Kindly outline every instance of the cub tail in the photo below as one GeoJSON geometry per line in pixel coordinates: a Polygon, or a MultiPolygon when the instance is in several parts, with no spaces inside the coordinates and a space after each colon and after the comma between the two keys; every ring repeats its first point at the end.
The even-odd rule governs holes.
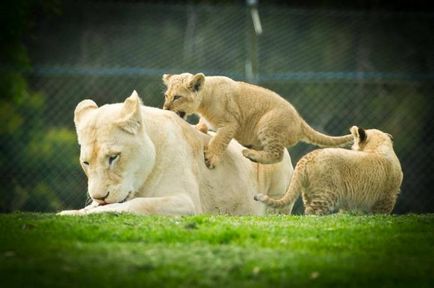
{"type": "Polygon", "coordinates": [[[254,196],[254,199],[274,208],[279,208],[290,205],[291,211],[295,202],[298,198],[302,190],[305,176],[304,171],[306,161],[302,158],[297,164],[295,168],[293,177],[287,190],[284,196],[279,199],[275,199],[271,198],[267,195],[261,193],[254,196]]]}
{"type": "Polygon", "coordinates": [[[303,121],[302,125],[302,129],[304,136],[303,141],[307,143],[313,144],[322,147],[339,147],[348,145],[353,143],[354,138],[352,134],[341,136],[329,136],[325,134],[319,132],[314,129],[305,122],[303,121]]]}

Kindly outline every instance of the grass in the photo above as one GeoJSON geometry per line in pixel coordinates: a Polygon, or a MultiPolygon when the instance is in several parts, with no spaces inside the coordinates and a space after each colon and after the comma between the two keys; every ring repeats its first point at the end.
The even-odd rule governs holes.
{"type": "Polygon", "coordinates": [[[434,283],[434,214],[394,216],[368,216],[338,215],[323,217],[284,216],[252,217],[210,216],[170,217],[144,217],[129,215],[92,215],[84,217],[62,217],[51,214],[18,213],[0,215],[0,279],[3,287],[209,287],[432,287],[434,283]]]}

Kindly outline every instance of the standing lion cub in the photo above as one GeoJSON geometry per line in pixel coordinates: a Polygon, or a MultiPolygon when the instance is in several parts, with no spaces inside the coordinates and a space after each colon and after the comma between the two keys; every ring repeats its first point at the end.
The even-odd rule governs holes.
{"type": "Polygon", "coordinates": [[[282,207],[289,204],[291,209],[301,192],[302,194],[306,214],[328,214],[340,210],[358,210],[363,212],[380,213],[391,213],[397,199],[402,181],[403,175],[399,161],[394,151],[391,136],[376,129],[366,130],[353,126],[350,130],[354,137],[354,144],[351,150],[336,148],[318,149],[302,157],[297,164],[289,187],[282,199],[275,200],[263,194],[256,195],[255,199],[263,202],[273,207],[282,207]]]}
{"type": "Polygon", "coordinates": [[[333,137],[322,134],[310,127],[300,116],[292,105],[277,94],[267,89],[221,76],[206,76],[201,73],[194,75],[187,73],[175,75],[164,74],[162,79],[166,86],[164,109],[173,111],[183,118],[187,115],[196,113],[202,116],[199,125],[208,124],[218,131],[211,140],[205,151],[205,160],[208,167],[213,168],[217,165],[229,142],[234,138],[244,146],[250,148],[242,150],[243,155],[252,161],[267,164],[275,163],[281,161],[285,147],[290,147],[301,141],[322,146],[341,146],[349,143],[353,140],[351,135],[333,137]]]}

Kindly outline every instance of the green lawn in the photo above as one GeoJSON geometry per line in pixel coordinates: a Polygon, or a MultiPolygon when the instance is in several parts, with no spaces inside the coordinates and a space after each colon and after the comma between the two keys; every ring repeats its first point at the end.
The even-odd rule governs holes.
{"type": "Polygon", "coordinates": [[[0,214],[0,287],[7,287],[180,287],[312,287],[319,286],[342,287],[434,287],[434,215],[370,216],[336,215],[324,217],[300,216],[239,217],[223,216],[161,217],[144,217],[129,215],[94,215],[82,217],[62,217],[51,214],[18,213],[14,214],[0,214]]]}

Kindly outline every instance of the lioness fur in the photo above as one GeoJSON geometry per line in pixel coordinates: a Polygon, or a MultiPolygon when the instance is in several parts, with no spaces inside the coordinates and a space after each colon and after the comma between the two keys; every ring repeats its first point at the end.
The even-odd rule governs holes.
{"type": "Polygon", "coordinates": [[[286,191],[293,171],[289,155],[285,153],[283,162],[269,166],[257,165],[244,158],[241,154],[242,146],[233,140],[223,156],[225,164],[211,172],[205,165],[203,157],[203,148],[211,137],[198,131],[172,112],[154,108],[143,106],[135,90],[123,103],[105,105],[99,108],[93,100],[84,100],[77,105],[74,118],[80,147],[80,161],[88,180],[88,193],[93,202],[83,209],[63,211],[61,215],[78,215],[105,212],[128,212],[137,214],[182,215],[205,213],[212,214],[220,213],[238,215],[262,215],[265,211],[264,205],[253,200],[253,196],[258,192],[267,194],[274,193],[273,197],[277,197],[286,191]]]}
{"type": "Polygon", "coordinates": [[[301,192],[305,208],[305,214],[314,214],[319,215],[332,213],[338,210],[377,213],[390,213],[394,207],[399,192],[403,177],[400,163],[393,149],[393,144],[390,135],[375,129],[366,130],[353,126],[350,130],[355,139],[351,150],[336,148],[319,149],[309,153],[300,159],[295,168],[293,178],[287,191],[283,198],[276,200],[266,195],[258,195],[254,198],[274,207],[281,207],[287,205],[291,208],[301,192]]]}
{"type": "Polygon", "coordinates": [[[292,105],[277,94],[267,89],[221,76],[206,76],[201,73],[194,75],[187,73],[174,75],[164,74],[162,78],[166,86],[164,109],[175,111],[182,117],[195,113],[199,114],[201,118],[200,123],[205,122],[218,131],[205,150],[205,159],[208,167],[213,168],[218,163],[230,140],[234,138],[249,149],[242,150],[243,155],[252,161],[266,164],[275,163],[282,159],[285,147],[290,147],[301,141],[327,147],[334,147],[348,144],[353,140],[351,135],[333,137],[320,133],[312,128],[305,122],[292,105]]]}

